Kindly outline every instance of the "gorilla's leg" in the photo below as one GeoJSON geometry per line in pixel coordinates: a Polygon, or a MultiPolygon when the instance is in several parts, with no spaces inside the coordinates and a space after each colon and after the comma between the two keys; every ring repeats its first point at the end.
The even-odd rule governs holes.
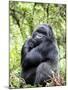
{"type": "Polygon", "coordinates": [[[51,79],[53,75],[53,70],[50,64],[46,62],[44,62],[40,64],[37,68],[36,72],[35,83],[36,85],[40,84],[44,86],[44,84],[47,84],[45,83],[46,81],[51,79]]]}
{"type": "Polygon", "coordinates": [[[22,69],[21,77],[24,78],[24,79],[27,85],[28,84],[34,85],[36,70],[36,68],[31,68],[30,70],[24,71],[22,69]]]}

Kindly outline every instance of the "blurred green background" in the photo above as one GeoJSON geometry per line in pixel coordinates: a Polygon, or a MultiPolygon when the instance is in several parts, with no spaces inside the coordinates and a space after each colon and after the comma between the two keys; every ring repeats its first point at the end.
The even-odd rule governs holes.
{"type": "MultiPolygon", "coordinates": [[[[54,34],[58,44],[59,52],[59,57],[60,63],[59,61],[60,75],[64,78],[64,82],[66,82],[66,5],[62,4],[53,4],[49,3],[51,4],[45,3],[34,3],[15,1],[10,1],[9,4],[9,15],[10,31],[9,29],[10,35],[10,62],[9,69],[10,77],[9,77],[10,79],[9,84],[10,88],[20,88],[20,83],[22,82],[20,78],[21,67],[20,63],[21,55],[21,50],[23,43],[24,45],[25,40],[31,36],[33,31],[36,26],[43,23],[47,23],[51,25],[53,29],[54,34]]],[[[22,87],[32,87],[34,86],[26,85],[23,79],[22,87]]]]}

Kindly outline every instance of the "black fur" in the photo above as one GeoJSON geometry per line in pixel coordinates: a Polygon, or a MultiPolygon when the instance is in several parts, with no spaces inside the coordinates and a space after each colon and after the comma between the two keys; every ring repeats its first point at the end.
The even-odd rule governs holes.
{"type": "Polygon", "coordinates": [[[44,81],[45,79],[45,81],[51,78],[49,77],[52,76],[52,71],[54,71],[56,73],[58,69],[58,53],[56,45],[55,39],[51,26],[50,26],[46,24],[41,24],[43,25],[39,25],[36,29],[37,30],[33,32],[32,36],[33,37],[27,40],[22,48],[21,55],[21,59],[22,73],[21,75],[25,80],[27,84],[32,84],[30,85],[37,84],[42,84],[43,86],[44,81]]]}

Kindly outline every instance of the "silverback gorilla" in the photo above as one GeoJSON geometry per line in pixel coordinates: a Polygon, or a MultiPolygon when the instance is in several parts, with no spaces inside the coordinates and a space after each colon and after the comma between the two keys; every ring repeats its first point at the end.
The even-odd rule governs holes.
{"type": "Polygon", "coordinates": [[[53,74],[52,71],[56,73],[58,72],[58,52],[56,43],[55,39],[51,26],[47,24],[43,24],[39,25],[33,33],[32,36],[33,37],[27,40],[22,48],[21,53],[21,62],[22,70],[21,77],[24,78],[24,79],[26,83],[26,84],[30,84],[32,85],[36,84],[37,85],[39,84],[44,85],[44,81],[46,81],[50,79],[50,76],[51,78],[53,74]]]}

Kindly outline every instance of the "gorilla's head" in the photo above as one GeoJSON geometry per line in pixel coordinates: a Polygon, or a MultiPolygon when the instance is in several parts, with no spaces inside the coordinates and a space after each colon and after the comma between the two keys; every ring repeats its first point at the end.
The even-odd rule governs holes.
{"type": "Polygon", "coordinates": [[[54,41],[54,36],[51,26],[47,24],[42,24],[37,27],[36,28],[34,32],[33,33],[32,38],[36,41],[40,43],[45,40],[48,39],[46,40],[54,41]]]}

